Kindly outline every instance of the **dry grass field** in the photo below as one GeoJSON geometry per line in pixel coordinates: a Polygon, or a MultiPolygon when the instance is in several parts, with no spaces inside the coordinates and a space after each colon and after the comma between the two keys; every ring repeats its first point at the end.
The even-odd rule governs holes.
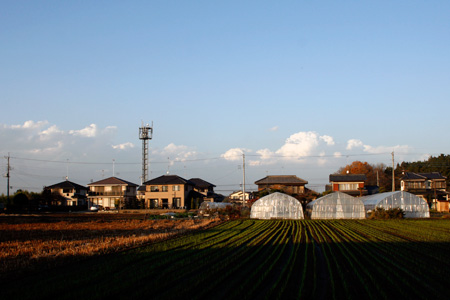
{"type": "Polygon", "coordinates": [[[217,224],[218,220],[148,220],[144,215],[110,214],[49,214],[45,215],[0,215],[0,279],[7,278],[12,279],[27,273],[73,262],[100,255],[116,252],[183,234],[189,231],[206,228],[217,224]]]}

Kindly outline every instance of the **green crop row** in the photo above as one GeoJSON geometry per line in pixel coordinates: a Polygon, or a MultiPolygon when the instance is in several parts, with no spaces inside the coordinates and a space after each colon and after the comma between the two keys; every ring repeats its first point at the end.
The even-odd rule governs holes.
{"type": "Polygon", "coordinates": [[[2,290],[5,299],[47,299],[51,297],[62,299],[105,299],[111,297],[132,299],[141,298],[164,299],[184,298],[193,299],[350,299],[445,299],[450,262],[447,258],[450,247],[450,222],[446,220],[313,220],[246,220],[230,221],[212,228],[118,254],[110,255],[44,273],[37,277],[24,278],[21,283],[12,283],[2,290]]]}

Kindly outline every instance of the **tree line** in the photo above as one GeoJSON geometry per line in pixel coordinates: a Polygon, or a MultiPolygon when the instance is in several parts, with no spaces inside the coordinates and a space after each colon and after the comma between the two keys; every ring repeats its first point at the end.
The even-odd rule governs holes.
{"type": "MultiPolygon", "coordinates": [[[[367,178],[366,186],[378,186],[380,192],[392,191],[392,166],[387,166],[384,164],[370,164],[366,162],[355,161],[350,164],[340,168],[335,174],[365,174],[367,178]]],[[[411,162],[402,162],[397,164],[394,170],[395,191],[400,189],[400,181],[405,172],[423,173],[438,172],[442,175],[448,178],[450,175],[450,155],[440,154],[438,157],[430,156],[427,160],[411,162]]]]}

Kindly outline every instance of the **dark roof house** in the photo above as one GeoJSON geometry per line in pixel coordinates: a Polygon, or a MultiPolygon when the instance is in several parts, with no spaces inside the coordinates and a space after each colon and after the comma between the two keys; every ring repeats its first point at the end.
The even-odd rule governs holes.
{"type": "Polygon", "coordinates": [[[291,195],[305,194],[305,185],[309,182],[294,175],[271,175],[263,178],[255,182],[258,187],[258,191],[267,190],[276,190],[281,191],[286,194],[291,195]]]}

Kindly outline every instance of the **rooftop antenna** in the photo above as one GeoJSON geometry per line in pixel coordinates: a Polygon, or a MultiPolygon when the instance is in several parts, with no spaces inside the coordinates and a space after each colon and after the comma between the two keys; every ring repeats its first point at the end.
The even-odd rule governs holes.
{"type": "Polygon", "coordinates": [[[147,181],[148,173],[148,140],[152,140],[153,128],[153,121],[151,126],[147,123],[144,127],[143,121],[142,124],[140,128],[139,129],[139,139],[142,140],[142,169],[141,184],[147,181]]]}

